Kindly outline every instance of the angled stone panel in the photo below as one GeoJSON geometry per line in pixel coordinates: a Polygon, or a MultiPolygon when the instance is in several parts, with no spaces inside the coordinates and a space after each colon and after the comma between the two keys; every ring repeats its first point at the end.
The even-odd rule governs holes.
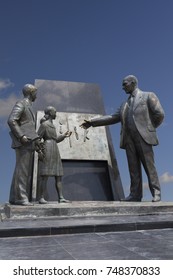
{"type": "MultiPolygon", "coordinates": [[[[71,137],[58,144],[64,168],[63,184],[65,197],[71,200],[118,200],[124,196],[117,163],[112,143],[110,132],[108,127],[103,127],[91,128],[86,131],[79,127],[84,119],[105,114],[103,102],[101,95],[99,86],[96,84],[43,80],[36,80],[35,84],[38,89],[38,96],[35,108],[37,112],[37,130],[42,116],[43,116],[45,107],[49,105],[54,106],[57,110],[57,117],[54,123],[57,129],[58,134],[70,129],[72,133],[71,137]]],[[[34,168],[32,199],[36,201],[37,191],[38,163],[37,155],[35,155],[34,168]]],[[[54,185],[54,178],[50,178],[48,182],[48,200],[58,200],[54,185]]]]}

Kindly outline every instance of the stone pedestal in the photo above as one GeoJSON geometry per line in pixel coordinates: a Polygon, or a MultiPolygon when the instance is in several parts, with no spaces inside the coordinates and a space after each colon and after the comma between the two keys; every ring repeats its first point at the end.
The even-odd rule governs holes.
{"type": "Polygon", "coordinates": [[[133,216],[148,215],[157,215],[164,214],[173,213],[173,203],[169,202],[160,202],[156,203],[148,202],[122,202],[108,201],[110,202],[102,201],[89,201],[81,202],[73,201],[75,202],[65,203],[49,202],[48,204],[42,205],[36,203],[32,206],[21,206],[6,204],[4,208],[5,216],[12,219],[24,219],[45,218],[51,217],[55,218],[70,217],[82,217],[103,216],[107,215],[120,216],[128,216],[135,215],[133,216]]]}

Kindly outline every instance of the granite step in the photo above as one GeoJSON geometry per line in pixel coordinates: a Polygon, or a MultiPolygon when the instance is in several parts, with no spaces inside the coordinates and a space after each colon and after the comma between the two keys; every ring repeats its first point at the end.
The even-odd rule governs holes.
{"type": "Polygon", "coordinates": [[[11,219],[35,218],[50,217],[67,217],[82,216],[105,215],[150,215],[162,213],[173,213],[173,202],[154,202],[156,203],[150,202],[131,202],[109,201],[75,201],[67,203],[50,202],[46,204],[40,204],[36,203],[32,206],[25,206],[13,205],[6,203],[1,213],[2,219],[10,218],[11,219]]]}

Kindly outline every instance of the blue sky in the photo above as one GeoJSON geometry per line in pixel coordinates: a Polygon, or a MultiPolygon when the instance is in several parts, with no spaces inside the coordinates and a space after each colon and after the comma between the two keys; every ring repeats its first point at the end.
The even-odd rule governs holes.
{"type": "MultiPolygon", "coordinates": [[[[34,83],[34,79],[40,79],[96,83],[100,85],[107,115],[112,114],[126,98],[126,94],[122,90],[121,84],[123,77],[129,74],[137,75],[139,82],[139,89],[156,92],[165,111],[165,121],[158,129],[158,136],[161,144],[154,148],[156,164],[161,185],[163,201],[173,201],[173,94],[172,90],[173,74],[173,0],[14,0],[1,0],[0,17],[0,34],[1,38],[0,49],[0,172],[0,203],[8,201],[10,186],[15,163],[15,155],[11,147],[11,141],[9,135],[9,129],[6,124],[7,118],[14,104],[21,96],[21,89],[25,83],[34,83]]],[[[125,194],[129,194],[129,176],[125,152],[119,148],[120,132],[120,124],[111,126],[112,137],[125,194]]],[[[144,200],[151,200],[151,194],[146,186],[147,180],[144,172],[144,200]]]]}

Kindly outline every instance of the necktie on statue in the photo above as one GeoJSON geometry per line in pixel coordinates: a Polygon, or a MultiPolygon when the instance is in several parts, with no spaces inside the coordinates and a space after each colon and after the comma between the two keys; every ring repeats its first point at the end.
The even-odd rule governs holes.
{"type": "Polygon", "coordinates": [[[131,107],[132,108],[134,100],[134,99],[133,95],[131,95],[128,100],[129,107],[131,107]]]}

